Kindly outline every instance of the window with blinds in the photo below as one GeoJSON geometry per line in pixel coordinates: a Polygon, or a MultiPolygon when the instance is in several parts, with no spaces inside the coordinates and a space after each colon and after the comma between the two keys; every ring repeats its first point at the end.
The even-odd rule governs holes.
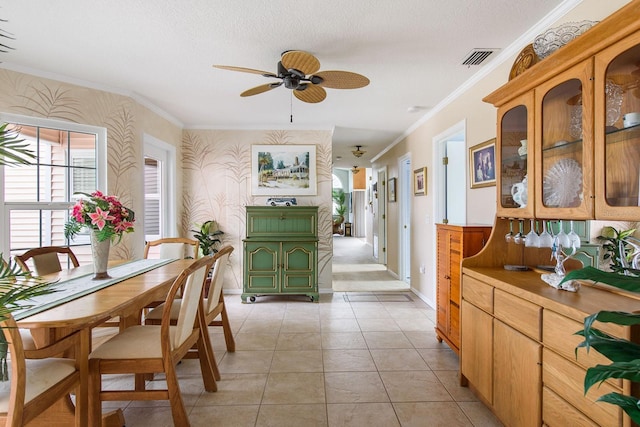
{"type": "Polygon", "coordinates": [[[64,225],[68,219],[69,209],[78,197],[75,193],[79,192],[90,193],[98,189],[97,147],[99,134],[72,130],[73,124],[67,129],[21,123],[12,124],[28,147],[37,157],[28,165],[22,165],[3,168],[4,179],[1,196],[5,214],[8,220],[8,229],[1,247],[6,248],[7,244],[11,255],[23,252],[31,248],[51,245],[74,246],[74,252],[82,258],[84,252],[90,258],[90,250],[88,236],[79,236],[73,241],[67,241],[64,236],[64,225]]]}
{"type": "Polygon", "coordinates": [[[161,195],[162,191],[161,180],[161,162],[151,157],[145,157],[144,162],[144,184],[145,194],[144,219],[145,241],[155,240],[161,237],[161,223],[162,219],[161,204],[161,195]]]}

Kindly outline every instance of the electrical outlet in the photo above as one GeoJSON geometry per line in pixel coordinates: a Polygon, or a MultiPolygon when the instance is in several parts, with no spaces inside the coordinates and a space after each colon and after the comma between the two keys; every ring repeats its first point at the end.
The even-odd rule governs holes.
{"type": "Polygon", "coordinates": [[[425,274],[426,273],[426,269],[424,264],[421,264],[419,270],[421,274],[425,274]]]}

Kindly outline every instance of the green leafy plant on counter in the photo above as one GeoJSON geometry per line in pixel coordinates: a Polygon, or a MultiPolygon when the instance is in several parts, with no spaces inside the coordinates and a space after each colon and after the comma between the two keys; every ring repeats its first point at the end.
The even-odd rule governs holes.
{"type": "MultiPolygon", "coordinates": [[[[599,384],[610,378],[625,379],[635,383],[640,383],[640,345],[625,339],[612,336],[592,326],[595,321],[626,326],[640,325],[640,314],[617,311],[601,311],[584,318],[584,329],[575,333],[585,338],[576,349],[576,355],[579,348],[585,348],[587,352],[592,348],[603,355],[613,363],[606,365],[597,365],[587,369],[584,382],[585,395],[593,385],[599,384]]],[[[604,259],[612,259],[611,271],[603,271],[593,267],[587,267],[569,272],[563,280],[587,280],[597,283],[603,283],[629,292],[640,293],[640,278],[637,266],[640,255],[631,236],[635,230],[620,231],[604,229],[603,239],[607,242],[603,248],[608,251],[604,259]]],[[[597,400],[621,407],[635,423],[640,424],[640,398],[615,392],[600,396],[597,400]]]]}
{"type": "Polygon", "coordinates": [[[194,236],[199,242],[200,249],[205,256],[217,253],[218,251],[217,246],[222,240],[218,237],[225,233],[219,229],[217,222],[213,220],[209,220],[200,225],[198,230],[191,230],[194,234],[194,236]]]}
{"type": "Polygon", "coordinates": [[[636,232],[635,228],[624,230],[618,230],[613,227],[605,226],[598,237],[598,241],[602,242],[602,247],[604,251],[603,259],[611,261],[610,268],[614,273],[640,275],[640,270],[633,266],[633,259],[640,248],[638,245],[639,241],[632,236],[636,232]]]}

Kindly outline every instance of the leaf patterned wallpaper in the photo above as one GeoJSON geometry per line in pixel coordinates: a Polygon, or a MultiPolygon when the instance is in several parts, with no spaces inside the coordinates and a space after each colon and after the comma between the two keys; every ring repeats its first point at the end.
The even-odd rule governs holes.
{"type": "Polygon", "coordinates": [[[241,289],[243,277],[242,256],[242,246],[245,235],[245,205],[263,205],[267,197],[251,195],[251,145],[256,144],[305,144],[316,145],[317,169],[317,196],[297,196],[298,205],[319,205],[319,287],[331,287],[332,232],[331,211],[332,207],[331,190],[332,183],[331,160],[331,131],[249,130],[189,130],[184,132],[182,149],[184,182],[183,199],[182,234],[188,234],[189,227],[193,228],[193,224],[212,219],[216,220],[224,232],[222,244],[229,244],[237,248],[230,259],[233,278],[227,276],[224,287],[241,289]]]}
{"type": "MultiPolygon", "coordinates": [[[[224,243],[233,245],[236,249],[231,258],[231,268],[227,270],[226,288],[242,289],[242,241],[245,232],[244,206],[265,203],[266,197],[252,197],[250,186],[251,144],[312,144],[317,146],[317,196],[298,197],[299,205],[319,205],[319,286],[331,288],[332,229],[331,212],[331,131],[247,130],[185,130],[140,104],[130,97],[4,69],[0,69],[0,112],[53,119],[107,128],[108,180],[108,192],[119,196],[123,203],[137,212],[143,212],[144,195],[142,183],[143,137],[147,134],[174,146],[182,163],[177,166],[178,177],[179,227],[181,235],[190,237],[195,224],[211,219],[217,220],[224,232],[224,243]]],[[[140,231],[126,235],[121,243],[112,247],[110,255],[113,259],[141,259],[144,245],[144,236],[140,231]]],[[[141,221],[135,229],[143,230],[141,221]]]]}

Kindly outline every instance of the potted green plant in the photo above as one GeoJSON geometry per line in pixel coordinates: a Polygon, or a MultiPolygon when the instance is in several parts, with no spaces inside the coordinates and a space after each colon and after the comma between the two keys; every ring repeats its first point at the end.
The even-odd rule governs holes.
{"type": "Polygon", "coordinates": [[[344,221],[347,208],[346,204],[345,206],[346,196],[344,190],[335,187],[332,191],[332,196],[334,203],[334,207],[335,213],[333,216],[333,233],[336,234],[336,233],[341,234],[341,225],[344,221]]]}
{"type": "Polygon", "coordinates": [[[199,230],[190,230],[194,233],[194,237],[199,241],[200,249],[203,255],[210,255],[218,252],[217,246],[222,240],[218,237],[225,233],[219,229],[219,226],[215,220],[210,220],[199,225],[199,230]]]}
{"type": "MultiPolygon", "coordinates": [[[[584,318],[584,329],[576,333],[584,337],[584,341],[580,343],[576,349],[583,347],[588,351],[592,348],[609,359],[612,363],[608,365],[598,365],[588,368],[584,382],[585,395],[591,387],[610,378],[625,379],[635,383],[640,383],[640,344],[612,336],[592,326],[595,321],[626,326],[640,325],[640,314],[616,311],[601,311],[584,318]]],[[[640,271],[637,266],[640,253],[637,239],[630,237],[635,230],[619,231],[606,226],[600,240],[606,241],[602,248],[607,252],[603,258],[612,260],[611,271],[605,271],[592,267],[587,267],[569,272],[563,280],[587,280],[597,283],[602,283],[631,292],[640,293],[640,271]]],[[[638,397],[612,392],[599,397],[598,401],[610,403],[621,407],[635,423],[640,424],[640,401],[638,397]]]]}
{"type": "MultiPolygon", "coordinates": [[[[55,282],[48,282],[39,277],[33,276],[29,273],[25,272],[18,266],[10,260],[8,262],[4,260],[3,254],[0,253],[0,320],[6,319],[8,315],[18,310],[29,308],[33,306],[28,301],[34,297],[55,292],[55,282]]],[[[8,345],[3,334],[0,333],[0,381],[5,381],[9,380],[9,370],[7,364],[7,355],[8,345]]]]}

